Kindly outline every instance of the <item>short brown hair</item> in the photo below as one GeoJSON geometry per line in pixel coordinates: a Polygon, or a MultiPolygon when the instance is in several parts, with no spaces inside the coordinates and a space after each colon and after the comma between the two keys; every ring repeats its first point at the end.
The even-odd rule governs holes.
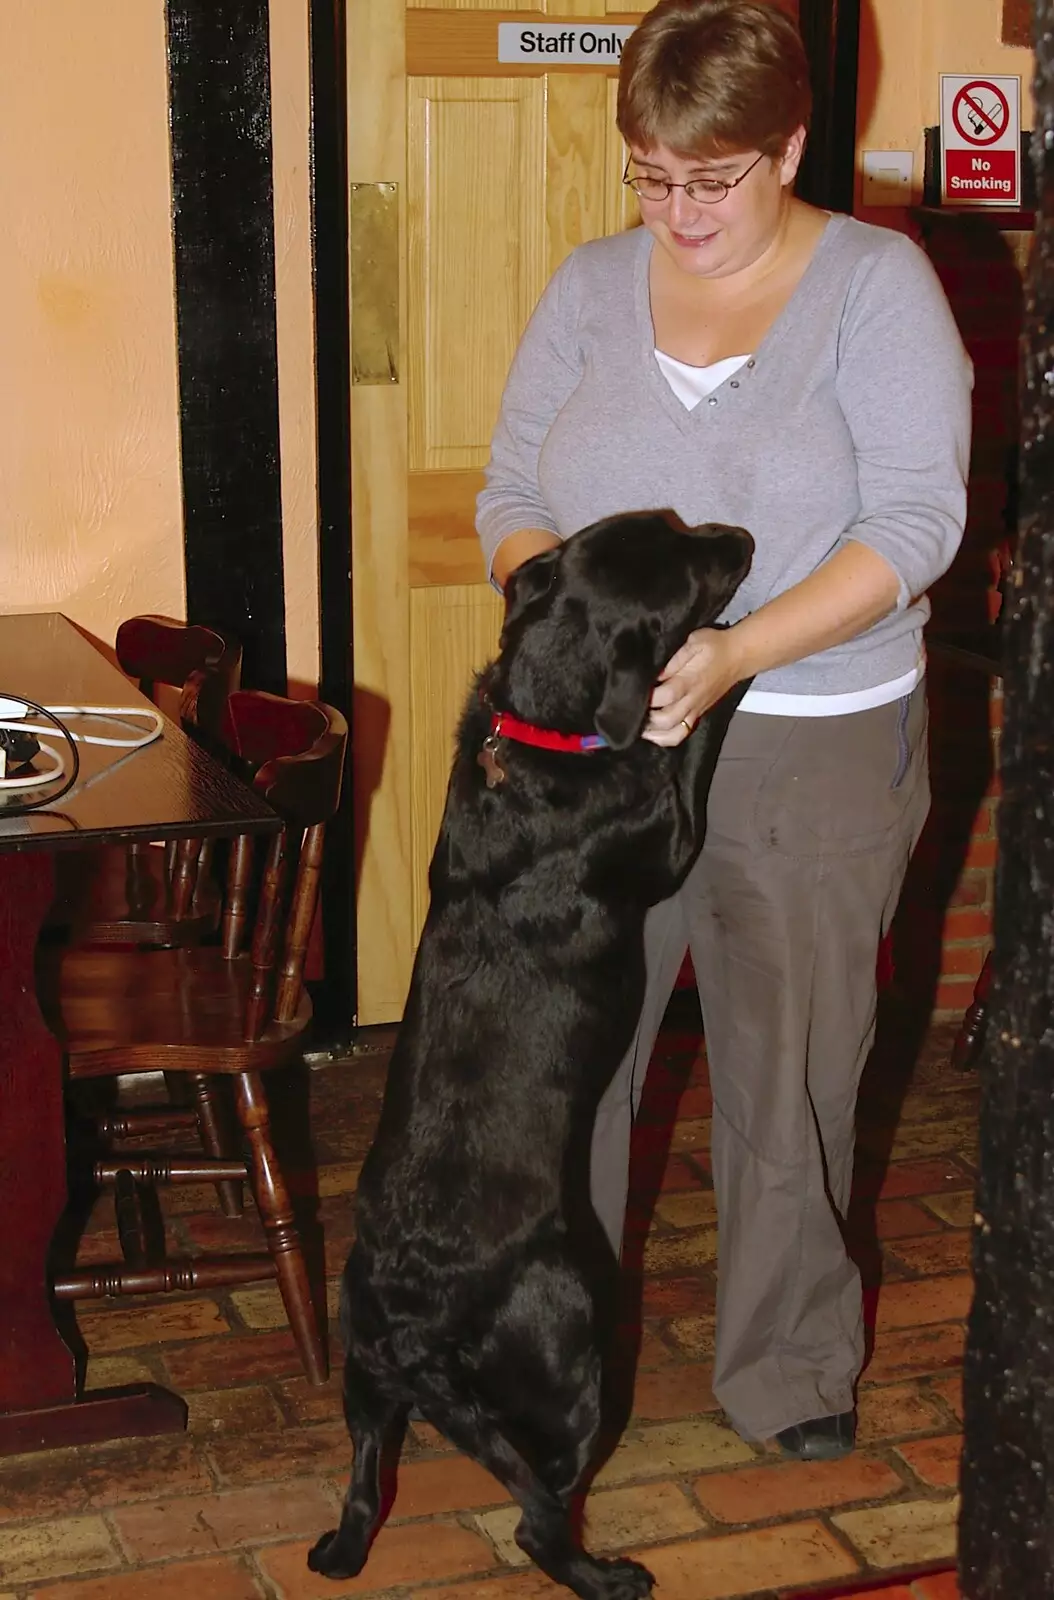
{"type": "Polygon", "coordinates": [[[683,157],[757,150],[773,158],[781,158],[794,131],[808,124],[812,100],[808,65],[798,28],[786,12],[763,0],[660,0],[628,38],[622,53],[618,87],[617,126],[626,142],[645,152],[661,144],[683,157]]]}

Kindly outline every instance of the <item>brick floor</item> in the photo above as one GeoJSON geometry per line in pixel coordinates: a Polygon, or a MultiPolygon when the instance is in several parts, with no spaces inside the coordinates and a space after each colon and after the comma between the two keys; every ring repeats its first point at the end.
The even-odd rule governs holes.
{"type": "MultiPolygon", "coordinates": [[[[635,1168],[641,1210],[631,1219],[629,1272],[636,1299],[624,1315],[623,1343],[636,1352],[631,1422],[597,1476],[585,1508],[585,1536],[598,1553],[634,1555],[656,1573],[658,1600],[852,1600],[960,1600],[953,1574],[961,1416],[961,1359],[969,1298],[976,1083],[949,1073],[950,1029],[933,1028],[913,1063],[885,1061],[866,1077],[861,1106],[862,1142],[850,1230],[867,1288],[875,1344],[860,1390],[859,1451],[841,1464],[789,1464],[764,1446],[744,1444],[725,1424],[710,1388],[714,1322],[716,1221],[708,1154],[711,1101],[701,1043],[689,1023],[662,1034],[642,1111],[635,1168]]],[[[0,1600],[316,1600],[350,1594],[380,1600],[545,1600],[567,1594],[527,1564],[512,1537],[517,1514],[502,1486],[420,1422],[408,1429],[394,1503],[363,1575],[337,1585],[308,1573],[305,1552],[338,1515],[351,1453],[340,1414],[339,1377],[316,1389],[304,1381],[276,1293],[267,1285],[83,1307],[78,1322],[88,1349],[89,1388],[152,1380],[179,1390],[190,1406],[188,1435],[0,1459],[0,1600]]],[[[353,1226],[352,1194],[383,1091],[387,1036],[378,1032],[353,1057],[310,1074],[311,1122],[318,1179],[307,1156],[294,1154],[294,1185],[323,1225],[330,1308],[353,1226]]],[[[258,1223],[222,1217],[210,1188],[195,1186],[163,1197],[169,1235],[181,1249],[259,1248],[258,1223]]],[[[97,1259],[113,1249],[112,1214],[98,1208],[83,1235],[81,1259],[97,1259]]]]}

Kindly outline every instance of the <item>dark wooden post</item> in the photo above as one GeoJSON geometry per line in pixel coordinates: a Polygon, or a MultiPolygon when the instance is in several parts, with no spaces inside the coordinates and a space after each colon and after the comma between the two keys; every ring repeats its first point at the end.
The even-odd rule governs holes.
{"type": "Polygon", "coordinates": [[[1036,59],[1033,151],[1038,193],[1036,229],[1028,275],[1021,386],[1022,438],[1020,516],[1016,564],[1008,594],[1004,652],[1005,709],[995,923],[994,985],[987,1044],[982,1062],[981,1160],[974,1248],[976,1291],[970,1321],[965,1376],[965,1442],[959,1576],[966,1600],[1054,1600],[1054,0],[1033,0],[1036,59]]]}

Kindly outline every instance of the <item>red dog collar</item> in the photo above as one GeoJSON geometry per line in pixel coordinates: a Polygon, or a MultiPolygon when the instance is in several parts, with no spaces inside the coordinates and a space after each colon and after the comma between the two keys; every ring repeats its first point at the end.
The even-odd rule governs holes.
{"type": "Polygon", "coordinates": [[[567,735],[526,722],[507,712],[493,712],[491,726],[491,738],[502,737],[540,748],[563,752],[590,753],[607,747],[607,740],[600,734],[567,735]]]}

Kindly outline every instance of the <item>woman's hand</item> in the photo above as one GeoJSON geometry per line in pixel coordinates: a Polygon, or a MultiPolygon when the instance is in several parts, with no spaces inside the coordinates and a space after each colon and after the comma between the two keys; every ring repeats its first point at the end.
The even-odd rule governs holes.
{"type": "Polygon", "coordinates": [[[736,627],[725,629],[706,628],[694,631],[665,667],[651,697],[651,713],[641,736],[656,744],[668,747],[676,746],[686,738],[700,717],[737,683],[751,674],[736,627]]]}
{"type": "Polygon", "coordinates": [[[728,629],[697,629],[668,663],[651,695],[651,714],[642,736],[664,746],[676,746],[688,736],[691,726],[735,684],[747,678],[801,660],[858,636],[896,607],[901,579],[882,555],[851,538],[820,568],[728,629]]]}

